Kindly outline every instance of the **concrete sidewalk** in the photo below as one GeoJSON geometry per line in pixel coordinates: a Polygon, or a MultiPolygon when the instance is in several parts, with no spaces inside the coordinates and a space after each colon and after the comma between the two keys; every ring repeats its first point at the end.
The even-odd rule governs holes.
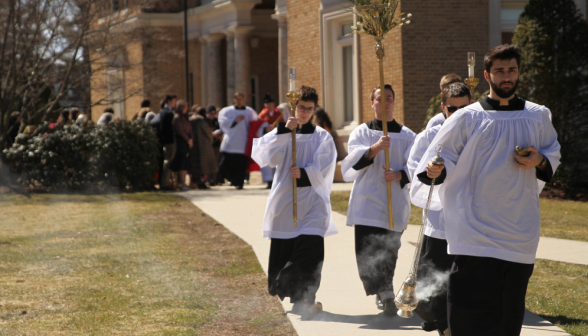
{"type": "MultiPolygon", "coordinates": [[[[299,316],[289,313],[292,306],[287,298],[282,304],[298,334],[303,335],[390,335],[393,330],[395,335],[434,335],[423,331],[420,327],[421,320],[416,316],[410,319],[385,316],[376,309],[373,296],[366,297],[358,275],[355,261],[353,229],[345,225],[346,217],[337,213],[333,213],[335,223],[340,233],[325,240],[325,260],[323,268],[321,286],[317,294],[317,301],[323,302],[324,312],[315,320],[302,322],[299,316]]],[[[201,209],[251,245],[266,273],[269,254],[270,241],[260,236],[268,192],[259,185],[251,185],[240,191],[227,187],[216,187],[211,190],[201,191],[192,191],[178,194],[188,199],[201,209]]],[[[395,291],[407,275],[415,247],[410,242],[416,242],[419,226],[410,225],[403,236],[394,282],[395,291]]],[[[527,311],[521,335],[530,336],[567,335],[564,331],[535,315],[527,311]]]]}

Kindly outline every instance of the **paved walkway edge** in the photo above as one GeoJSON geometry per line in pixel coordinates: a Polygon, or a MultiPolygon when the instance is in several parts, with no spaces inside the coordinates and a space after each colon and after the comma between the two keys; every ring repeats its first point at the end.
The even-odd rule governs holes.
{"type": "MultiPolygon", "coordinates": [[[[416,316],[410,319],[385,316],[375,309],[374,298],[365,296],[356,268],[354,249],[353,230],[345,225],[346,217],[335,212],[333,218],[340,234],[325,239],[325,261],[322,274],[321,286],[317,295],[317,300],[323,303],[325,312],[316,319],[302,322],[299,315],[290,314],[291,306],[288,299],[282,302],[283,307],[298,334],[303,336],[310,335],[388,335],[413,335],[432,336],[420,328],[421,320],[416,316]]],[[[261,237],[261,227],[268,191],[255,186],[246,186],[246,190],[236,191],[231,188],[218,188],[208,191],[193,191],[180,194],[245,241],[251,245],[262,267],[267,275],[267,264],[269,256],[269,240],[261,237]]],[[[396,290],[408,273],[414,249],[419,227],[415,225],[410,225],[402,237],[402,246],[400,250],[394,282],[396,290]]],[[[540,317],[527,311],[521,336],[532,336],[570,335],[561,329],[544,320],[540,317]]]]}

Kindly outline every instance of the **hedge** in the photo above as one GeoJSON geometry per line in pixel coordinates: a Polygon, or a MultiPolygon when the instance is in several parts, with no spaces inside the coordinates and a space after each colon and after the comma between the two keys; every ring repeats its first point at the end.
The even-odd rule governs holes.
{"type": "Polygon", "coordinates": [[[74,125],[66,126],[52,133],[40,134],[30,139],[24,135],[19,135],[12,147],[3,151],[3,160],[21,177],[17,180],[24,185],[44,188],[48,190],[91,190],[102,189],[112,186],[125,190],[147,190],[153,188],[153,179],[157,171],[159,153],[157,140],[149,125],[141,121],[115,121],[107,125],[90,128],[74,125]]]}

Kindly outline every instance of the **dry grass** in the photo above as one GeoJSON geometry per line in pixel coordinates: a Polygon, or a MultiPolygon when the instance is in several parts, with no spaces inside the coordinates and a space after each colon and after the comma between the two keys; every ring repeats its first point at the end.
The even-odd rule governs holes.
{"type": "Polygon", "coordinates": [[[276,298],[267,295],[266,278],[253,252],[249,246],[186,200],[169,194],[146,193],[142,194],[95,196],[65,195],[35,195],[28,199],[22,196],[0,196],[0,256],[0,335],[194,335],[291,335],[295,333],[276,298]]]}
{"type": "Polygon", "coordinates": [[[585,220],[588,219],[588,202],[573,201],[567,200],[560,200],[540,199],[541,213],[541,236],[583,241],[588,241],[588,222],[585,220]]]}
{"type": "Polygon", "coordinates": [[[527,309],[537,314],[575,336],[583,336],[588,335],[588,266],[537,259],[533,275],[530,280],[526,300],[527,309]]]}

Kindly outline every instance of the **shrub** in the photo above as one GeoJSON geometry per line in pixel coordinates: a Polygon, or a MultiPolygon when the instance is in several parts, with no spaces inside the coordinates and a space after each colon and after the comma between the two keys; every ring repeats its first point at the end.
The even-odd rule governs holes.
{"type": "Polygon", "coordinates": [[[149,126],[142,122],[121,121],[94,128],[86,128],[75,125],[67,126],[53,133],[40,134],[30,139],[24,135],[19,135],[13,146],[3,151],[3,158],[15,172],[20,174],[19,182],[25,185],[41,186],[47,189],[84,190],[99,189],[109,184],[123,189],[143,190],[152,188],[154,175],[157,169],[157,141],[149,126]]]}

